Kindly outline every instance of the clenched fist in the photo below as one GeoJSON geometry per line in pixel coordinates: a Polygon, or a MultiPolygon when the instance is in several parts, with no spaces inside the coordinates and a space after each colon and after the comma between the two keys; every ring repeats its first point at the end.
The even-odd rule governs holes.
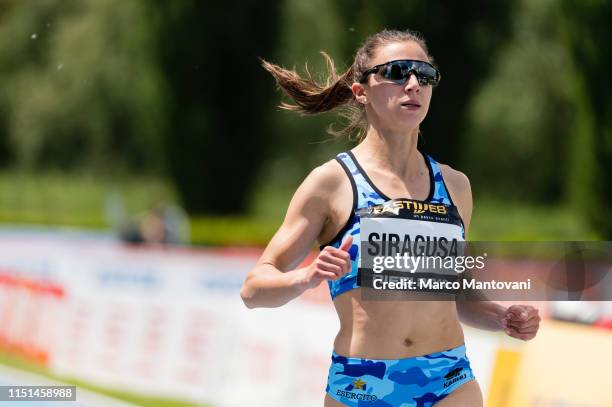
{"type": "Polygon", "coordinates": [[[304,269],[304,273],[301,279],[307,288],[313,288],[317,286],[324,280],[334,280],[339,278],[351,271],[351,260],[348,252],[354,239],[350,236],[344,240],[339,248],[327,246],[321,251],[317,257],[309,266],[304,269]]]}
{"type": "Polygon", "coordinates": [[[501,324],[506,334],[512,337],[526,341],[534,338],[537,333],[541,319],[536,308],[528,305],[513,305],[507,308],[506,313],[501,322],[501,324]]]}

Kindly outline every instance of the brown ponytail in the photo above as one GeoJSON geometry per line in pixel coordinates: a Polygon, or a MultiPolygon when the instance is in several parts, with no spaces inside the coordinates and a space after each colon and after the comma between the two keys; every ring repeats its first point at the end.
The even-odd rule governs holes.
{"type": "MultiPolygon", "coordinates": [[[[323,84],[316,82],[306,66],[306,78],[302,78],[295,70],[289,70],[261,59],[262,65],[275,79],[280,89],[292,99],[295,104],[281,103],[280,108],[295,111],[303,115],[312,115],[338,109],[340,115],[349,122],[342,130],[335,130],[331,125],[327,131],[333,135],[339,137],[349,136],[349,138],[356,137],[359,142],[365,137],[368,123],[363,104],[356,102],[351,89],[352,84],[367,70],[377,48],[381,45],[394,42],[415,41],[429,55],[425,42],[419,33],[412,31],[384,30],[366,39],[362,46],[357,50],[353,64],[347,71],[340,75],[336,73],[335,65],[332,59],[327,53],[321,52],[326,62],[327,70],[327,81],[323,84]]],[[[429,60],[433,63],[433,59],[429,56],[429,60]]]]}
{"type": "Polygon", "coordinates": [[[347,70],[343,75],[338,76],[336,72],[334,63],[330,56],[324,52],[321,52],[326,62],[328,74],[327,80],[325,84],[321,84],[316,82],[306,66],[306,78],[302,78],[293,70],[285,69],[279,66],[266,61],[262,59],[262,64],[265,69],[272,74],[278,85],[295,103],[296,105],[283,103],[279,107],[298,112],[304,115],[311,115],[326,112],[348,102],[352,97],[352,92],[350,87],[352,84],[352,67],[347,70]]]}

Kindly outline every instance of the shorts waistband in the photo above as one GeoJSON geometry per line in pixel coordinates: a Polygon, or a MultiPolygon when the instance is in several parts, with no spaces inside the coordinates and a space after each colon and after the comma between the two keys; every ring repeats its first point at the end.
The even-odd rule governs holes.
{"type": "Polygon", "coordinates": [[[443,355],[449,355],[449,354],[453,356],[464,355],[466,354],[466,348],[465,343],[455,347],[444,350],[423,355],[419,355],[405,358],[391,359],[378,359],[359,357],[352,357],[341,355],[332,350],[332,358],[340,357],[345,358],[349,361],[361,361],[365,360],[382,362],[389,361],[394,361],[411,360],[421,358],[432,358],[439,357],[443,355]]]}

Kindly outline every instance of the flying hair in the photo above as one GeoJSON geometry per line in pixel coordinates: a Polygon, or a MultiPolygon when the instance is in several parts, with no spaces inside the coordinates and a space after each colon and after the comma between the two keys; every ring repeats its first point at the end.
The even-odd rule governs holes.
{"type": "Polygon", "coordinates": [[[346,125],[338,130],[332,125],[328,127],[328,132],[336,137],[343,137],[354,138],[360,141],[364,138],[368,125],[364,106],[356,101],[350,86],[369,68],[376,51],[381,46],[391,43],[412,41],[417,43],[428,56],[429,62],[433,63],[433,59],[429,54],[427,46],[424,39],[420,33],[412,31],[389,30],[385,29],[367,38],[356,52],[352,65],[344,72],[338,75],[333,59],[326,53],[321,51],[327,68],[326,80],[322,83],[316,81],[306,65],[305,70],[305,77],[300,76],[295,70],[286,69],[265,60],[261,59],[262,66],[273,76],[279,88],[291,99],[293,103],[282,102],[279,107],[286,110],[294,111],[302,115],[313,115],[334,110],[338,110],[340,116],[347,121],[346,125]]]}

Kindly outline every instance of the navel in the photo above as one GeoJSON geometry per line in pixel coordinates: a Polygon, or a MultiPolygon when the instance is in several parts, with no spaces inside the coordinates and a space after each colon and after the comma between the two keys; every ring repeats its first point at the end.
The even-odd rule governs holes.
{"type": "Polygon", "coordinates": [[[404,345],[408,347],[413,345],[413,343],[409,338],[405,338],[404,341],[404,345]]]}

